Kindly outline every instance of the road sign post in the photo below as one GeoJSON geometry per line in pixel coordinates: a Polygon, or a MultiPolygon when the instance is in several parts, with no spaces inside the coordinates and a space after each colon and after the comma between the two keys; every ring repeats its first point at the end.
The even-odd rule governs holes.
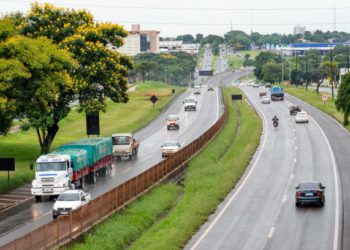
{"type": "Polygon", "coordinates": [[[325,106],[326,102],[327,100],[328,102],[329,96],[330,95],[325,94],[324,93],[321,97],[321,99],[324,103],[325,106]]]}
{"type": "Polygon", "coordinates": [[[13,158],[0,158],[0,171],[7,171],[8,173],[8,181],[10,178],[10,171],[15,171],[15,159],[13,158]]]}
{"type": "Polygon", "coordinates": [[[239,100],[241,100],[241,104],[242,102],[242,94],[232,94],[231,99],[232,97],[232,101],[239,100]]]}
{"type": "Polygon", "coordinates": [[[149,100],[152,102],[153,106],[154,109],[154,105],[158,100],[158,98],[154,95],[152,95],[149,100]]]}

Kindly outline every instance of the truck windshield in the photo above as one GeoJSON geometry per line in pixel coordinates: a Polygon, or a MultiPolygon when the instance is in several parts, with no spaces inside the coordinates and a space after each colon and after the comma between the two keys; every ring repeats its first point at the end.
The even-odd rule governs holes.
{"type": "Polygon", "coordinates": [[[80,199],[79,194],[77,193],[64,193],[60,194],[57,200],[60,201],[79,201],[80,199]]]}
{"type": "Polygon", "coordinates": [[[65,171],[67,170],[67,166],[66,162],[46,162],[42,163],[37,163],[36,166],[36,170],[37,172],[50,171],[65,171]]]}
{"type": "Polygon", "coordinates": [[[116,137],[112,137],[113,146],[114,145],[129,145],[130,143],[130,137],[128,136],[120,136],[116,137]]]}

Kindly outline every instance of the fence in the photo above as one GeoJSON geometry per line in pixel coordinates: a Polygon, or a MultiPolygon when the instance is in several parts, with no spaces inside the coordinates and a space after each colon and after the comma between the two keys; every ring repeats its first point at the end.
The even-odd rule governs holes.
{"type": "Polygon", "coordinates": [[[170,156],[144,172],[106,193],[98,197],[85,206],[73,211],[67,216],[60,216],[56,219],[25,235],[1,247],[0,250],[29,249],[42,249],[64,245],[87,231],[93,226],[105,218],[109,216],[145,192],[156,184],[161,182],[179,168],[187,161],[211,139],[227,120],[228,113],[226,108],[225,112],[217,122],[203,134],[191,143],[183,148],[175,154],[170,156]]]}

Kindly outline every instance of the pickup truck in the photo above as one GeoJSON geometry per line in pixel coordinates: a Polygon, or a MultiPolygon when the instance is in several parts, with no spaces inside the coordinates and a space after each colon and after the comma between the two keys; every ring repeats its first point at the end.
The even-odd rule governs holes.
{"type": "Polygon", "coordinates": [[[54,219],[61,215],[67,215],[73,210],[75,210],[91,201],[91,196],[89,193],[85,192],[82,190],[66,190],[59,195],[56,201],[53,206],[52,211],[53,219],[54,219]]]}
{"type": "Polygon", "coordinates": [[[113,153],[114,157],[118,160],[121,160],[121,157],[128,157],[130,161],[131,160],[135,157],[137,156],[139,145],[139,141],[134,138],[133,134],[129,133],[124,133],[126,134],[113,134],[112,137],[113,149],[113,153]]]}

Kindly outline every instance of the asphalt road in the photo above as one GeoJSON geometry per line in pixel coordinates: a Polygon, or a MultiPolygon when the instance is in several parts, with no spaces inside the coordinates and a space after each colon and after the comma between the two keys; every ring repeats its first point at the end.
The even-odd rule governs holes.
{"type": "MultiPolygon", "coordinates": [[[[202,94],[196,96],[198,101],[198,108],[196,112],[184,112],[182,101],[186,97],[192,95],[193,90],[189,89],[173,102],[170,107],[146,127],[135,134],[135,138],[139,139],[141,142],[137,158],[133,161],[123,160],[113,167],[112,174],[110,178],[99,176],[96,184],[86,184],[86,191],[91,193],[92,199],[123,183],[161,161],[161,146],[165,140],[177,140],[182,145],[186,145],[206,131],[220,117],[223,112],[224,108],[220,91],[215,86],[213,91],[207,91],[207,85],[215,85],[228,75],[222,74],[204,80],[202,88],[202,94]],[[166,116],[169,114],[178,114],[180,118],[180,130],[167,131],[166,126],[166,116]]],[[[46,200],[38,203],[33,202],[22,208],[16,207],[11,210],[11,213],[1,217],[0,226],[0,245],[5,244],[52,220],[52,216],[51,212],[53,201],[46,200]]],[[[236,74],[237,78],[241,74],[236,74]]]]}
{"type": "MultiPolygon", "coordinates": [[[[264,125],[264,131],[259,149],[238,185],[226,198],[217,210],[192,238],[185,249],[237,249],[241,250],[268,249],[336,249],[341,247],[341,219],[340,206],[341,202],[339,181],[337,171],[338,160],[334,155],[330,143],[331,137],[325,135],[320,124],[326,115],[321,113],[311,112],[311,119],[309,124],[295,124],[293,116],[289,116],[288,107],[297,101],[291,99],[262,105],[258,96],[259,91],[266,91],[264,87],[256,88],[246,86],[242,88],[263,119],[264,125]],[[300,181],[319,180],[326,186],[326,202],[324,208],[314,207],[295,208],[295,187],[300,181]],[[271,119],[274,115],[278,115],[280,123],[277,129],[273,128],[271,119]]],[[[224,84],[230,84],[229,80],[224,84]]]]}

